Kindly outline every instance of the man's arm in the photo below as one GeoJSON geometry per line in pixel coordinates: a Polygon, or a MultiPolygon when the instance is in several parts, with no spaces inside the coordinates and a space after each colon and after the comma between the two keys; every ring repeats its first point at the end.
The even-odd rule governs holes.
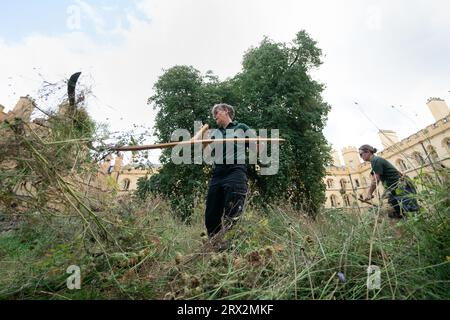
{"type": "Polygon", "coordinates": [[[372,199],[373,197],[373,193],[375,190],[380,180],[380,175],[376,173],[375,172],[372,176],[372,181],[368,191],[368,193],[365,200],[367,201],[372,199]]]}

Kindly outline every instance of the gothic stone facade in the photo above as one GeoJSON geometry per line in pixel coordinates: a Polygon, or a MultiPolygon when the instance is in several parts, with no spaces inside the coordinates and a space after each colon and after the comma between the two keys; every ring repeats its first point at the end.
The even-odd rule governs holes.
{"type": "MultiPolygon", "coordinates": [[[[395,132],[387,130],[380,131],[379,135],[384,149],[378,155],[388,160],[402,173],[412,178],[420,175],[425,179],[439,179],[440,172],[450,167],[450,138],[449,109],[444,100],[437,98],[429,98],[427,105],[437,122],[400,141],[395,132]]],[[[326,197],[325,208],[331,208],[348,207],[346,208],[368,207],[369,205],[357,200],[356,198],[366,197],[371,180],[371,167],[369,162],[361,163],[357,147],[347,147],[342,150],[344,165],[340,162],[337,151],[333,152],[334,165],[327,168],[327,174],[324,180],[326,187],[326,197]]],[[[380,194],[383,191],[381,186],[380,194]]]]}

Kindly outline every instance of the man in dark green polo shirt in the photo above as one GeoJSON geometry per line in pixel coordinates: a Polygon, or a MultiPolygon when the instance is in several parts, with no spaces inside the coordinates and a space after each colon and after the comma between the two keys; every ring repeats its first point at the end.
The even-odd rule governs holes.
{"type": "Polygon", "coordinates": [[[379,178],[383,184],[386,190],[390,190],[395,189],[401,177],[401,175],[397,169],[389,162],[383,158],[374,155],[370,160],[371,165],[372,169],[371,173],[372,175],[375,173],[379,175],[379,178]]]}
{"type": "Polygon", "coordinates": [[[365,200],[371,200],[374,192],[378,183],[381,181],[386,191],[389,195],[389,203],[395,210],[394,218],[402,218],[404,212],[418,211],[419,207],[417,201],[413,196],[416,192],[412,184],[406,180],[406,176],[403,180],[402,174],[388,161],[381,157],[375,155],[377,149],[369,145],[364,145],[359,148],[359,154],[364,161],[370,161],[372,169],[371,174],[373,178],[367,196],[365,200]]]}
{"type": "MultiPolygon", "coordinates": [[[[249,145],[249,143],[239,142],[225,142],[218,146],[222,149],[222,157],[215,158],[215,165],[226,164],[246,164],[246,149],[249,145]]],[[[255,133],[244,123],[240,123],[236,121],[231,121],[224,127],[219,127],[213,134],[212,138],[217,139],[248,138],[256,137],[255,133]]]]}
{"type": "MultiPolygon", "coordinates": [[[[222,230],[222,218],[224,218],[224,229],[229,229],[236,223],[243,211],[247,192],[247,169],[245,163],[246,152],[244,143],[228,142],[214,147],[216,155],[213,167],[213,174],[208,189],[205,214],[205,223],[209,238],[214,237],[218,232],[222,230]],[[219,148],[221,153],[217,154],[219,148]]],[[[213,138],[217,139],[222,138],[235,138],[254,137],[254,134],[247,125],[234,121],[234,108],[227,104],[216,104],[212,110],[212,114],[217,124],[218,128],[213,134],[213,138]]]]}

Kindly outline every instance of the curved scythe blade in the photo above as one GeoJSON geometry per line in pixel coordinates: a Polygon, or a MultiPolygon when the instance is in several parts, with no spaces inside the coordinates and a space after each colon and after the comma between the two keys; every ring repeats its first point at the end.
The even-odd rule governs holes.
{"type": "Polygon", "coordinates": [[[78,79],[81,74],[81,72],[77,72],[71,76],[68,82],[68,91],[69,103],[71,107],[74,107],[75,103],[75,90],[78,79]]]}

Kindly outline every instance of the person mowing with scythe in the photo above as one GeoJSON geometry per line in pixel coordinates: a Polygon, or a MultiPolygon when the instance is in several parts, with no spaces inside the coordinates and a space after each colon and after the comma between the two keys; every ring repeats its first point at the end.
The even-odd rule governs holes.
{"type": "MultiPolygon", "coordinates": [[[[225,232],[233,227],[239,219],[244,209],[248,189],[247,182],[247,168],[246,164],[247,148],[256,164],[256,154],[261,154],[266,148],[264,142],[273,142],[277,145],[285,140],[278,138],[265,138],[257,137],[255,131],[250,129],[246,124],[234,121],[235,112],[233,107],[227,104],[221,103],[214,106],[211,111],[214,119],[218,127],[209,139],[202,139],[204,132],[208,129],[208,125],[204,125],[194,136],[191,140],[139,146],[125,146],[115,147],[110,150],[117,151],[135,151],[167,148],[191,145],[197,143],[202,143],[204,148],[214,145],[213,170],[212,177],[209,183],[206,200],[205,219],[205,224],[211,244],[218,243],[225,232]],[[263,142],[261,148],[259,142],[263,142]]],[[[260,159],[261,168],[269,164],[274,166],[273,170],[266,170],[264,174],[275,174],[278,169],[278,159],[272,159],[263,156],[264,160],[260,159]]]]}
{"type": "Polygon", "coordinates": [[[403,218],[405,212],[414,212],[420,210],[417,201],[414,197],[416,191],[410,180],[400,172],[388,161],[381,157],[375,155],[377,149],[369,145],[364,145],[359,148],[359,155],[363,160],[371,163],[372,171],[371,170],[372,182],[369,188],[368,193],[364,201],[370,201],[373,197],[373,193],[381,180],[385,188],[385,193],[389,195],[389,203],[395,211],[393,215],[389,217],[400,219],[403,218]]]}
{"type": "MultiPolygon", "coordinates": [[[[245,164],[245,150],[238,148],[237,143],[235,142],[229,145],[222,144],[223,157],[219,159],[216,158],[213,167],[212,177],[209,183],[206,201],[205,218],[205,223],[209,239],[220,241],[220,236],[233,227],[239,219],[243,211],[248,190],[247,181],[247,168],[245,164]],[[242,164],[244,157],[244,164],[242,164]]],[[[249,137],[256,137],[246,124],[234,121],[235,112],[233,107],[227,104],[222,103],[215,105],[212,109],[212,115],[218,127],[215,133],[216,138],[241,138],[242,131],[249,137]]]]}

